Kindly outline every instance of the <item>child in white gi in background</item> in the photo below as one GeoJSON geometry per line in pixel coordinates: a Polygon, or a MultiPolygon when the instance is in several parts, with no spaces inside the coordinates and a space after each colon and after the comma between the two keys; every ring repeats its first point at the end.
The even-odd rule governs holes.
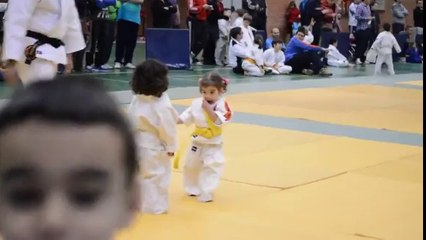
{"type": "Polygon", "coordinates": [[[257,30],[250,26],[250,25],[252,22],[252,16],[248,14],[245,14],[243,20],[243,24],[241,27],[243,34],[243,38],[242,36],[241,42],[245,47],[250,48],[253,46],[254,38],[253,31],[255,31],[257,30]]]}
{"type": "MultiPolygon", "coordinates": [[[[255,76],[259,77],[265,75],[264,65],[263,54],[263,37],[259,34],[254,37],[254,42],[253,46],[249,51],[249,57],[243,60],[242,67],[244,70],[244,74],[247,76],[255,76]]],[[[271,72],[271,70],[268,71],[271,72]]]]}
{"type": "Polygon", "coordinates": [[[178,118],[178,114],[172,105],[166,91],[168,87],[168,70],[165,65],[155,60],[147,60],[137,67],[134,73],[133,78],[131,83],[132,89],[135,94],[128,109],[128,113],[131,119],[135,124],[137,129],[136,138],[136,142],[138,147],[140,163],[142,168],[141,176],[142,180],[142,212],[152,214],[163,214],[168,212],[168,189],[170,181],[171,171],[171,160],[177,148],[177,138],[176,123],[178,118]]]}
{"type": "Polygon", "coordinates": [[[335,39],[330,39],[329,45],[328,49],[329,51],[327,55],[327,63],[329,66],[340,67],[346,67],[350,66],[350,65],[346,57],[342,54],[341,54],[337,48],[337,40],[335,39]]]}
{"type": "Polygon", "coordinates": [[[58,64],[62,64],[66,65],[66,72],[70,73],[73,67],[72,60],[72,53],[85,48],[85,43],[77,10],[75,5],[75,1],[67,0],[19,1],[8,1],[8,8],[5,13],[4,30],[4,39],[2,59],[5,76],[9,82],[16,82],[20,78],[24,85],[42,79],[44,80],[53,78],[57,73],[57,68],[58,64]]]}
{"type": "Polygon", "coordinates": [[[282,40],[276,40],[272,42],[272,46],[273,48],[267,50],[263,53],[264,63],[265,67],[271,70],[272,70],[272,74],[287,74],[291,72],[292,71],[292,67],[284,64],[285,60],[285,56],[282,50],[281,51],[283,42],[282,40]]]}
{"type": "Polygon", "coordinates": [[[378,35],[371,48],[376,50],[377,54],[377,58],[375,68],[375,75],[381,74],[382,63],[384,63],[387,65],[388,71],[391,76],[395,74],[393,65],[392,52],[393,47],[399,53],[402,51],[395,37],[390,31],[391,27],[389,23],[384,23],[383,26],[384,31],[383,31],[378,35]]]}
{"type": "Polygon", "coordinates": [[[209,202],[213,201],[213,195],[219,183],[223,170],[225,160],[223,150],[223,145],[222,126],[230,121],[232,114],[231,110],[223,95],[226,91],[229,82],[217,73],[209,73],[201,78],[199,81],[200,92],[202,97],[194,100],[189,108],[186,109],[179,117],[178,124],[195,125],[195,130],[192,134],[191,143],[186,156],[183,172],[184,178],[184,188],[186,193],[190,196],[197,196],[200,202],[209,202]]]}
{"type": "Polygon", "coordinates": [[[231,10],[227,8],[225,8],[223,14],[223,18],[219,19],[218,21],[219,33],[219,37],[216,43],[215,55],[215,59],[216,65],[221,66],[225,66],[228,64],[226,59],[227,53],[227,48],[230,31],[230,26],[231,26],[230,22],[231,10]]]}

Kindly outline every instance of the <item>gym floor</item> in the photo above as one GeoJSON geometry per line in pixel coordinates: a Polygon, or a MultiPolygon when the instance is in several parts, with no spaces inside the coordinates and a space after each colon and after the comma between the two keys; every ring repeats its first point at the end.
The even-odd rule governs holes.
{"type": "MultiPolygon", "coordinates": [[[[227,98],[234,112],[233,122],[224,128],[226,165],[223,177],[213,203],[201,203],[183,193],[181,169],[174,170],[170,190],[170,209],[168,214],[159,216],[139,215],[132,225],[118,234],[116,240],[165,239],[216,240],[240,239],[249,240],[355,240],[359,239],[394,240],[419,240],[423,238],[423,64],[395,63],[396,75],[372,76],[374,65],[360,66],[349,68],[329,68],[335,74],[330,78],[311,77],[299,75],[277,76],[268,76],[260,78],[235,76],[228,68],[197,66],[192,71],[180,70],[170,70],[170,88],[168,92],[179,112],[189,105],[192,98],[198,97],[197,78],[214,69],[231,80],[227,98]]],[[[132,73],[124,70],[104,73],[89,73],[104,80],[111,92],[125,109],[131,98],[128,82],[132,73]]],[[[192,129],[179,125],[179,141],[185,143],[192,129]]],[[[12,90],[0,85],[0,97],[6,99],[12,90]]],[[[136,53],[136,63],[144,58],[143,47],[139,46],[136,53]]]]}

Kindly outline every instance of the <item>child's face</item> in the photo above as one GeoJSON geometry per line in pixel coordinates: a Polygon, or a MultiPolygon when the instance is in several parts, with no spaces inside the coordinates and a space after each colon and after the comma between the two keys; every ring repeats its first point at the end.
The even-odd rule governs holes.
{"type": "Polygon", "coordinates": [[[112,128],[104,125],[78,126],[41,121],[31,120],[7,129],[0,135],[0,231],[5,240],[104,240],[111,239],[117,229],[127,225],[133,215],[132,208],[137,200],[136,187],[127,187],[124,160],[124,153],[123,141],[118,132],[112,128]]]}
{"type": "Polygon", "coordinates": [[[282,43],[276,43],[274,46],[275,51],[280,51],[282,48],[282,43]]]}
{"type": "Polygon", "coordinates": [[[232,18],[231,17],[232,12],[230,10],[226,10],[225,12],[224,10],[224,14],[223,12],[224,16],[230,17],[228,18],[232,18]]]}
{"type": "Polygon", "coordinates": [[[219,98],[223,92],[224,91],[220,91],[214,86],[209,86],[205,87],[201,87],[201,93],[203,97],[207,102],[211,104],[216,102],[219,98]]]}

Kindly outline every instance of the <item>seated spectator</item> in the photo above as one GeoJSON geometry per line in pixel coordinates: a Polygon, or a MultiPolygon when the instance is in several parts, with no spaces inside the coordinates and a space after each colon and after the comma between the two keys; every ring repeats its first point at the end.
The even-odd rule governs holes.
{"type": "Polygon", "coordinates": [[[263,52],[263,38],[261,35],[257,34],[255,37],[254,42],[252,48],[248,50],[249,57],[244,59],[243,64],[242,62],[242,67],[244,70],[244,74],[247,76],[254,76],[259,77],[264,75],[265,73],[264,67],[263,52]]]}
{"type": "Polygon", "coordinates": [[[292,67],[292,73],[301,73],[307,75],[318,74],[322,76],[330,76],[333,74],[329,73],[322,60],[322,57],[324,57],[324,53],[328,53],[328,49],[325,49],[321,47],[307,44],[303,42],[305,35],[305,27],[300,27],[296,35],[290,41],[287,47],[285,54],[286,61],[285,64],[292,67]]]}
{"type": "Polygon", "coordinates": [[[292,67],[284,64],[285,60],[285,56],[282,50],[282,44],[283,44],[282,40],[277,40],[272,43],[273,48],[267,50],[263,53],[263,57],[264,63],[266,68],[271,70],[273,74],[287,74],[291,72],[292,71],[292,67]]]}
{"type": "Polygon", "coordinates": [[[416,47],[415,43],[410,43],[410,45],[406,52],[406,62],[409,63],[422,63],[422,57],[418,48],[416,47]]]}
{"type": "MultiPolygon", "coordinates": [[[[275,39],[275,41],[281,39],[280,35],[280,31],[279,28],[275,27],[271,29],[271,36],[266,39],[265,44],[265,49],[269,49],[272,48],[272,43],[275,39]]],[[[283,43],[283,46],[282,51],[285,51],[285,46],[283,43]]]]}
{"type": "Polygon", "coordinates": [[[337,48],[337,40],[335,39],[330,39],[329,45],[328,49],[329,51],[327,55],[327,63],[329,66],[340,67],[346,67],[350,66],[350,65],[346,57],[342,54],[341,54],[337,48]]]}
{"type": "Polygon", "coordinates": [[[241,40],[243,36],[243,33],[241,27],[236,27],[231,29],[230,34],[231,40],[230,38],[229,51],[229,64],[228,66],[232,67],[234,73],[243,75],[244,71],[242,67],[242,63],[244,59],[249,57],[249,55],[247,47],[241,43],[241,40]]]}

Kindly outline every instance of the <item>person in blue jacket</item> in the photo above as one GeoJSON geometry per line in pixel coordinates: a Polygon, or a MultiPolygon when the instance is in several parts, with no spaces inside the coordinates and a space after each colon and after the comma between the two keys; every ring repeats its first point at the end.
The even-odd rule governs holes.
{"type": "Polygon", "coordinates": [[[286,64],[292,67],[292,73],[300,73],[308,75],[318,74],[322,76],[331,76],[332,74],[328,72],[322,59],[329,50],[318,46],[310,45],[303,42],[305,35],[305,31],[304,27],[300,27],[297,32],[295,36],[293,36],[287,46],[285,54],[286,64]]]}

